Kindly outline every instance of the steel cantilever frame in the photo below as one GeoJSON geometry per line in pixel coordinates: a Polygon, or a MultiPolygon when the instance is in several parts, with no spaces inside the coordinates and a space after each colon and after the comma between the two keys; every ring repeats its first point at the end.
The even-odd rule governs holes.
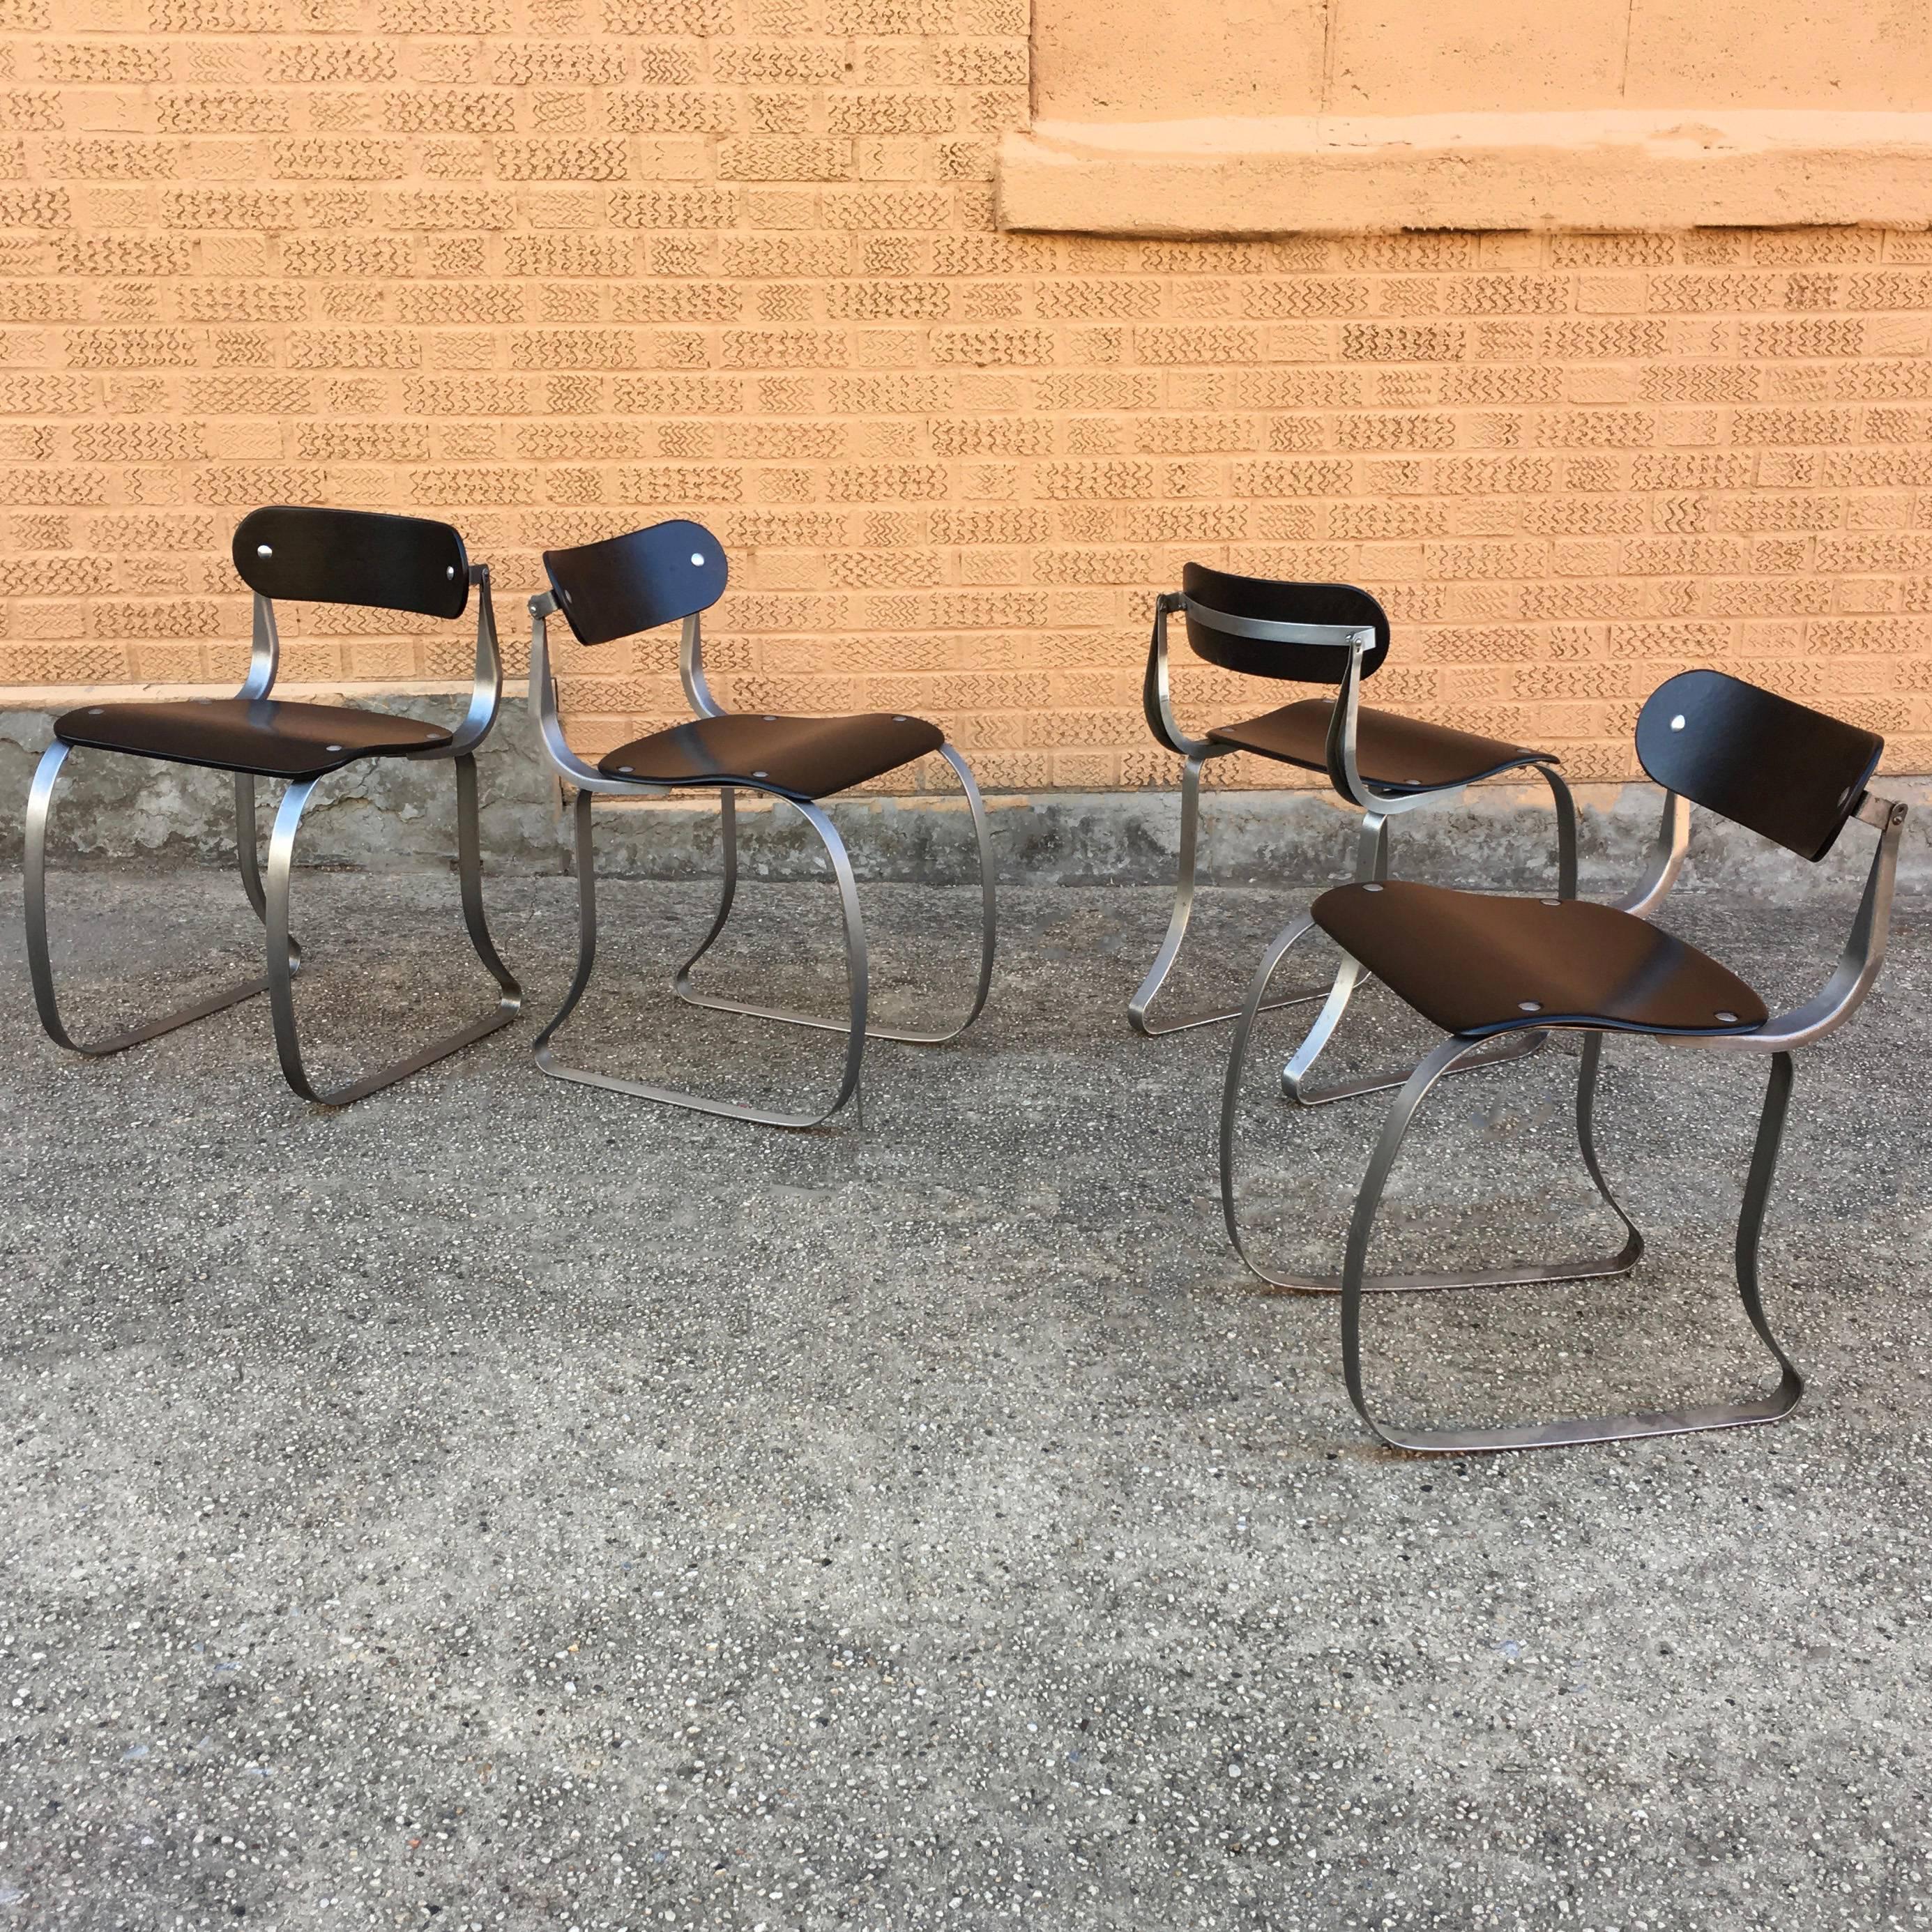
{"type": "MultiPolygon", "coordinates": [[[[974,827],[982,902],[980,956],[974,992],[969,1010],[956,1026],[938,1030],[892,1028],[868,1022],[866,1036],[926,1046],[946,1044],[963,1034],[980,1016],[988,996],[997,945],[997,900],[989,826],[984,805],[970,769],[949,742],[938,752],[959,781],[974,827]]],[[[737,884],[737,832],[735,790],[724,787],[720,794],[722,874],[719,907],[706,935],[674,974],[672,989],[677,997],[695,1006],[824,1030],[848,1031],[852,1022],[706,994],[692,986],[692,970],[722,936],[734,908],[737,884]]],[[[682,621],[680,664],[682,686],[694,715],[700,718],[725,716],[704,676],[700,618],[694,613],[682,621]]]]}
{"type": "MultiPolygon", "coordinates": [[[[293,1000],[293,984],[302,967],[302,949],[290,930],[289,896],[295,833],[319,780],[302,780],[286,788],[272,826],[266,885],[258,860],[254,775],[235,774],[238,855],[245,892],[266,931],[267,972],[131,1030],[90,1043],[74,1040],[59,1019],[46,938],[44,884],[46,825],[55,781],[71,747],[57,741],[44,755],[29,796],[24,864],[28,952],[36,1003],[44,1029],[58,1043],[92,1055],[117,1052],[267,992],[280,1062],[288,1084],[302,1096],[324,1106],[343,1106],[392,1084],[510,1023],[521,1012],[521,988],[494,950],[482,904],[475,752],[491,729],[501,700],[502,674],[487,566],[471,566],[469,580],[478,590],[478,642],[471,698],[464,721],[448,742],[407,755],[420,762],[452,758],[456,764],[458,813],[458,868],[464,916],[472,946],[501,989],[496,1010],[471,1024],[369,1075],[331,1088],[317,1090],[304,1067],[293,1000]]],[[[279,667],[279,640],[272,599],[254,595],[250,664],[237,698],[260,700],[271,695],[279,667]]]]}
{"type": "MultiPolygon", "coordinates": [[[[1380,1201],[1418,1109],[1431,1088],[1483,1042],[1460,1035],[1445,1039],[1412,1071],[1390,1108],[1353,1209],[1340,1276],[1275,1276],[1250,1256],[1240,1232],[1233,1191],[1234,1143],[1239,1087],[1247,1038],[1268,976],[1312,921],[1298,922],[1279,937],[1256,976],[1230,1058],[1222,1119],[1221,1172],[1224,1218],[1234,1246],[1250,1268],[1274,1286],[1340,1296],[1345,1382],[1353,1406],[1370,1430],[1388,1446],[1422,1454],[1457,1454],[1627,1440],[1778,1421],[1792,1412],[1804,1393],[1803,1376],[1770,1327],[1763,1308],[1759,1268],[1762,1223],[1775,1174],[1794,1078],[1792,1052],[1834,1031],[1861,1006],[1883,964],[1906,806],[1867,793],[1853,814],[1880,833],[1860,905],[1834,972],[1816,996],[1751,1034],[1658,1036],[1668,1046],[1770,1058],[1772,1063],[1740,1211],[1733,1255],[1743,1311],[1780,1372],[1775,1387],[1755,1399],[1660,1411],[1478,1430],[1396,1426],[1381,1420],[1370,1404],[1362,1367],[1361,1328],[1364,1298],[1368,1294],[1581,1281],[1629,1272],[1642,1255],[1642,1237],[1606,1185],[1594,1145],[1593,1114],[1604,1034],[1603,1029],[1564,1029],[1585,1033],[1576,1112],[1580,1148],[1594,1185],[1625,1228],[1625,1242],[1615,1256],[1468,1271],[1370,1275],[1366,1265],[1380,1201]]],[[[1688,814],[1682,799],[1666,793],[1660,829],[1644,881],[1619,906],[1642,917],[1666,896],[1682,865],[1688,842],[1688,814]]]]}
{"type": "MultiPolygon", "coordinates": [[[[56,739],[43,754],[31,786],[24,830],[23,889],[26,947],[34,998],[43,1029],[58,1045],[89,1056],[111,1055],[232,1006],[269,989],[266,974],[230,986],[127,1030],[88,1042],[76,1039],[68,1031],[59,1012],[47,935],[46,897],[46,848],[52,802],[59,774],[74,747],[56,739]]],[[[238,860],[244,890],[257,918],[266,926],[267,910],[259,860],[254,775],[234,774],[235,816],[238,860]]],[[[272,602],[258,593],[254,599],[250,663],[237,696],[245,700],[266,697],[272,688],[279,663],[279,642],[272,602]]],[[[300,947],[290,938],[290,973],[300,970],[300,947]]]]}
{"type": "MultiPolygon", "coordinates": [[[[554,771],[576,790],[574,830],[580,906],[578,958],[572,982],[561,1006],[535,1039],[534,1052],[538,1069],[551,1077],[722,1117],[791,1129],[811,1129],[829,1120],[859,1093],[865,1042],[874,1029],[868,1029],[869,976],[867,942],[854,875],[842,838],[821,806],[754,786],[724,788],[720,800],[726,838],[726,879],[720,908],[705,940],[674,976],[674,990],[695,1002],[844,1033],[847,1040],[838,1086],[828,1106],[800,1112],[774,1110],[566,1065],[556,1058],[550,1042],[584,996],[595,970],[597,931],[592,813],[597,796],[647,799],[668,796],[674,788],[607,775],[577,756],[564,733],[548,652],[547,623],[559,608],[553,592],[531,598],[530,688],[542,746],[554,771]],[[826,852],[839,894],[847,952],[848,1014],[844,1022],[700,1000],[687,988],[689,970],[723,930],[735,893],[735,789],[748,789],[790,805],[812,826],[826,852]]],[[[684,620],[680,664],[686,693],[698,716],[723,715],[704,678],[699,620],[694,613],[684,620]]],[[[992,891],[984,814],[969,776],[956,763],[966,782],[980,837],[987,910],[980,983],[968,1025],[983,1005],[990,970],[992,891]]],[[[954,1035],[919,1036],[895,1032],[885,1036],[938,1042],[954,1035]]]]}
{"type": "MultiPolygon", "coordinates": [[[[1235,748],[1187,736],[1175,718],[1172,704],[1168,621],[1174,612],[1188,611],[1218,629],[1253,640],[1335,649],[1345,654],[1325,748],[1328,778],[1336,794],[1362,813],[1354,878],[1370,882],[1388,877],[1389,820],[1461,793],[1462,785],[1400,791],[1372,784],[1361,776],[1358,763],[1359,698],[1364,662],[1376,642],[1373,632],[1345,625],[1302,624],[1244,617],[1196,605],[1182,592],[1157,596],[1143,694],[1144,713],[1156,738],[1184,758],[1181,821],[1176,900],[1162,945],[1129,1007],[1130,1023],[1144,1036],[1154,1036],[1240,1018],[1243,1009],[1202,1013],[1156,1024],[1148,1016],[1180,953],[1190,922],[1196,892],[1200,788],[1204,764],[1235,748]]],[[[1284,1096],[1307,1107],[1399,1087],[1404,1076],[1384,1072],[1314,1087],[1306,1078],[1366,978],[1357,962],[1345,956],[1328,986],[1304,988],[1265,1000],[1263,1011],[1322,1000],[1322,1010],[1281,1072],[1284,1096]]],[[[1556,814],[1559,897],[1574,898],[1576,890],[1576,823],[1573,796],[1561,774],[1548,762],[1532,761],[1550,787],[1556,814]]],[[[1546,1042],[1546,1033],[1537,1031],[1513,1037],[1456,1071],[1472,1071],[1534,1053],[1546,1042]]]]}

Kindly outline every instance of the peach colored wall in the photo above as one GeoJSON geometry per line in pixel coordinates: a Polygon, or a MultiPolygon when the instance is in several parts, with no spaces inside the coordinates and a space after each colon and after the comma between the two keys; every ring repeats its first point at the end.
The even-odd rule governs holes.
{"type": "MultiPolygon", "coordinates": [[[[993,226],[993,149],[1028,114],[1027,15],[1019,0],[0,0],[0,682],[235,679],[247,608],[225,557],[232,521],[260,501],[333,501],[448,515],[496,566],[506,632],[516,639],[537,550],[682,512],[713,524],[735,558],[712,650],[728,700],[768,706],[919,708],[946,722],[994,784],[1090,787],[1164,782],[1137,704],[1150,599],[1190,555],[1246,570],[1366,582],[1398,619],[1382,697],[1470,727],[1558,742],[1582,776],[1623,775],[1635,705],[1671,669],[1717,661],[1885,730],[1894,769],[1932,770],[1932,238],[1862,229],[1597,236],[1442,233],[1230,244],[1002,235],[993,226]]],[[[468,650],[326,610],[290,615],[290,676],[375,682],[459,671],[468,650]]],[[[566,652],[567,700],[590,747],[678,712],[669,644],[566,652]]],[[[1183,683],[1192,712],[1251,701],[1204,672],[1183,683]]]]}
{"type": "Polygon", "coordinates": [[[1078,121],[1150,121],[1223,116],[1384,115],[1592,108],[1914,110],[1932,105],[1932,10],[1921,0],[1197,0],[1194,4],[1148,5],[1145,0],[1036,0],[1036,110],[1043,118],[1078,121]]]}

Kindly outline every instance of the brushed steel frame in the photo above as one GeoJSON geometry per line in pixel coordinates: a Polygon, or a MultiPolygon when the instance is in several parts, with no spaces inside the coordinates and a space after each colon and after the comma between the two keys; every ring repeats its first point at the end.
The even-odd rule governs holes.
{"type": "MultiPolygon", "coordinates": [[[[416,761],[454,760],[457,778],[459,884],[466,928],[472,947],[500,988],[497,1008],[484,1017],[373,1072],[326,1089],[315,1087],[304,1064],[293,1001],[293,985],[303,966],[302,948],[290,929],[289,898],[296,831],[320,779],[299,780],[286,787],[272,828],[266,882],[259,856],[255,774],[234,773],[237,855],[245,893],[265,932],[267,970],[262,975],[204,997],[154,1020],[89,1042],[74,1039],[62,1021],[52,968],[46,918],[46,844],[55,784],[73,746],[56,740],[44,753],[32,785],[26,818],[23,872],[27,952],[36,1008],[44,1029],[57,1044],[93,1057],[114,1054],[267,992],[279,1061],[288,1084],[302,1097],[325,1106],[344,1106],[388,1086],[511,1023],[521,1011],[521,990],[493,946],[484,912],[475,752],[492,728],[500,706],[503,676],[487,565],[471,565],[468,580],[478,590],[478,636],[471,694],[464,718],[448,742],[400,755],[416,761]]],[[[272,599],[254,594],[250,664],[236,697],[252,700],[269,698],[280,667],[279,634],[272,599]]]]}
{"type": "MultiPolygon", "coordinates": [[[[1154,1037],[1238,1018],[1243,1009],[1196,1012],[1156,1024],[1149,1014],[1182,950],[1196,897],[1200,796],[1204,765],[1238,748],[1193,737],[1182,730],[1173,708],[1168,624],[1171,614],[1183,611],[1216,628],[1243,638],[1346,652],[1325,747],[1328,778],[1337,795],[1362,812],[1353,878],[1366,882],[1388,877],[1389,820],[1428,804],[1461,795],[1466,783],[1414,790],[1374,786],[1361,776],[1358,762],[1359,698],[1364,661],[1376,643],[1374,632],[1346,625],[1302,624],[1241,617],[1196,604],[1182,592],[1157,596],[1143,694],[1145,715],[1156,739],[1184,758],[1176,896],[1166,933],[1151,967],[1128,1004],[1129,1023],[1144,1036],[1154,1037]]],[[[1263,1011],[1320,1000],[1322,1008],[1280,1073],[1283,1096],[1310,1108],[1401,1085],[1402,1072],[1383,1073],[1316,1086],[1307,1078],[1368,976],[1346,956],[1328,985],[1304,987],[1267,1000],[1263,1011]]],[[[1550,786],[1556,814],[1558,896],[1574,898],[1577,887],[1576,822],[1573,796],[1565,781],[1549,760],[1526,757],[1522,768],[1538,770],[1550,786]]],[[[1546,1042],[1547,1034],[1538,1031],[1520,1036],[1457,1072],[1470,1071],[1534,1053],[1546,1042]]]]}
{"type": "MultiPolygon", "coordinates": [[[[949,1030],[926,1030],[882,1026],[869,1022],[869,964],[866,932],[849,854],[836,826],[821,807],[751,783],[718,788],[724,865],[719,905],[704,938],[673,973],[671,992],[690,1005],[846,1035],[839,1084],[828,1106],[797,1111],[766,1108],[568,1066],[557,1059],[550,1042],[586,991],[596,965],[597,930],[593,812],[597,797],[662,798],[683,788],[604,774],[571,749],[562,724],[548,646],[548,624],[559,608],[552,592],[531,598],[530,688],[541,744],[554,773],[575,789],[573,842],[579,883],[579,946],[576,970],[563,1004],[535,1039],[532,1051],[539,1069],[550,1077],[718,1116],[798,1130],[819,1126],[860,1094],[865,1042],[875,1037],[926,1046],[945,1044],[962,1035],[982,1011],[989,992],[997,944],[997,889],[987,813],[969,766],[949,742],[938,750],[962,784],[974,826],[980,868],[982,908],[980,958],[974,996],[966,1017],[949,1030]],[[735,903],[737,880],[736,792],[742,789],[788,806],[806,820],[824,848],[839,895],[847,957],[848,1012],[843,1019],[725,999],[698,991],[690,982],[692,970],[723,934],[735,903]]],[[[682,620],[680,680],[694,716],[725,716],[705,677],[700,616],[694,612],[682,620]]]]}
{"type": "MultiPolygon", "coordinates": [[[[1438,1082],[1487,1042],[1458,1034],[1446,1038],[1410,1072],[1389,1110],[1353,1208],[1340,1275],[1276,1274],[1256,1260],[1240,1229],[1234,1190],[1239,1093],[1250,1036],[1274,970],[1313,923],[1306,915],[1279,934],[1257,969],[1231,1046],[1220,1130],[1222,1214],[1232,1244],[1250,1270],[1272,1286],[1298,1292],[1340,1295],[1344,1378],[1352,1405],[1370,1430],[1390,1447],[1425,1454],[1460,1454],[1626,1440],[1778,1421],[1790,1413],[1804,1394],[1804,1377],[1771,1328],[1763,1307],[1760,1263],[1762,1224],[1775,1174],[1794,1076],[1792,1054],[1840,1027],[1864,1001],[1883,964],[1906,806],[1867,792],[1852,814],[1880,833],[1862,897],[1835,969],[1819,994],[1752,1033],[1654,1036],[1667,1046],[1730,1054],[1768,1056],[1772,1062],[1736,1230],[1733,1259],[1745,1317],[1778,1366],[1778,1380],[1769,1391],[1745,1401],[1478,1430],[1391,1424],[1370,1402],[1362,1367],[1363,1300],[1369,1294],[1582,1281],[1630,1272],[1642,1256],[1642,1237],[1609,1187],[1597,1155],[1593,1117],[1605,1029],[1564,1028],[1585,1034],[1576,1108],[1579,1146],[1593,1184],[1625,1229],[1624,1245],[1614,1256],[1469,1270],[1370,1274],[1366,1264],[1376,1215],[1389,1178],[1421,1102],[1438,1082]]],[[[1659,833],[1643,881],[1620,903],[1622,909],[1644,917],[1666,896],[1682,867],[1688,843],[1688,814],[1682,799],[1666,793],[1659,833]]]]}

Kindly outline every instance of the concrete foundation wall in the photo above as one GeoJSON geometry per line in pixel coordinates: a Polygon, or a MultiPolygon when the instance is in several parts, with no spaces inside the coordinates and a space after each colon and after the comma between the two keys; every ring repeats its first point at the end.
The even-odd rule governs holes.
{"type": "MultiPolygon", "coordinates": [[[[52,849],[61,864],[148,868],[232,862],[232,788],[224,776],[183,766],[124,760],[80,750],[70,758],[53,805],[52,849]]],[[[1165,884],[1174,878],[1179,802],[1173,791],[994,794],[987,799],[1000,877],[1010,884],[1165,884]]],[[[449,766],[383,760],[359,765],[326,784],[304,822],[299,860],[316,866],[375,871],[446,865],[454,856],[453,789],[449,766]]],[[[1396,870],[1412,878],[1528,890],[1552,877],[1553,823],[1546,788],[1488,784],[1402,822],[1394,832],[1396,870]]],[[[1202,876],[1215,883],[1311,886],[1348,872],[1356,820],[1324,793],[1236,788],[1204,794],[1202,876]]],[[[558,787],[540,760],[525,699],[515,695],[478,760],[486,865],[499,875],[560,873],[569,870],[569,832],[558,787]]],[[[970,878],[974,856],[970,816],[956,794],[848,797],[830,806],[862,879],[957,881],[970,878]]],[[[678,878],[713,876],[718,865],[716,810],[710,803],[684,798],[598,808],[599,868],[620,876],[678,878]]],[[[1812,868],[1731,826],[1698,814],[1686,880],[1789,900],[1850,885],[1868,863],[1869,838],[1854,825],[1826,863],[1812,868]]],[[[1610,897],[1634,882],[1656,827],[1659,794],[1647,784],[1586,783],[1579,787],[1582,890],[1610,897]]],[[[52,736],[52,709],[0,710],[0,862],[18,864],[24,806],[34,766],[52,736]]],[[[809,877],[821,864],[816,836],[788,808],[742,802],[742,862],[752,877],[809,877]]],[[[1906,890],[1932,890],[1932,780],[1884,779],[1880,788],[1919,807],[1909,824],[1900,883],[1906,890]]],[[[386,700],[384,707],[448,721],[458,701],[453,694],[421,694],[386,700]]],[[[257,809],[264,846],[277,788],[262,783],[257,809]]]]}

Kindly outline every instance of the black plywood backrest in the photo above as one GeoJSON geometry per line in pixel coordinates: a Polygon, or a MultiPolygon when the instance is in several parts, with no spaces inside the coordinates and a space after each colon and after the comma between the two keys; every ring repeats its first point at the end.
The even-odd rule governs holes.
{"type": "MultiPolygon", "coordinates": [[[[1390,627],[1385,611],[1369,591],[1348,584],[1283,581],[1231,574],[1191,562],[1184,567],[1182,590],[1192,602],[1233,616],[1269,622],[1344,626],[1353,629],[1373,628],[1376,640],[1364,661],[1364,676],[1378,670],[1390,647],[1390,627]]],[[[1245,674],[1303,682],[1340,683],[1344,667],[1345,653],[1334,647],[1238,636],[1214,627],[1188,614],[1188,639],[1193,652],[1207,662],[1245,674]]]]}
{"type": "Polygon", "coordinates": [[[683,618],[715,604],[725,588],[728,568],[722,546],[713,534],[694,522],[674,519],[622,536],[568,549],[542,553],[552,590],[576,639],[585,646],[601,644],[683,618]]]}
{"type": "Polygon", "coordinates": [[[1636,728],[1636,746],[1642,767],[1654,781],[1815,862],[1826,855],[1857,804],[1882,752],[1883,740],[1868,732],[1717,670],[1701,668],[1680,674],[1660,686],[1642,707],[1636,728]]]}
{"type": "Polygon", "coordinates": [[[461,616],[469,598],[469,566],[461,536],[452,526],[432,520],[353,510],[316,507],[274,506],[258,508],[244,518],[236,531],[232,549],[235,568],[248,587],[272,598],[345,604],[405,611],[446,619],[461,616]]]}

